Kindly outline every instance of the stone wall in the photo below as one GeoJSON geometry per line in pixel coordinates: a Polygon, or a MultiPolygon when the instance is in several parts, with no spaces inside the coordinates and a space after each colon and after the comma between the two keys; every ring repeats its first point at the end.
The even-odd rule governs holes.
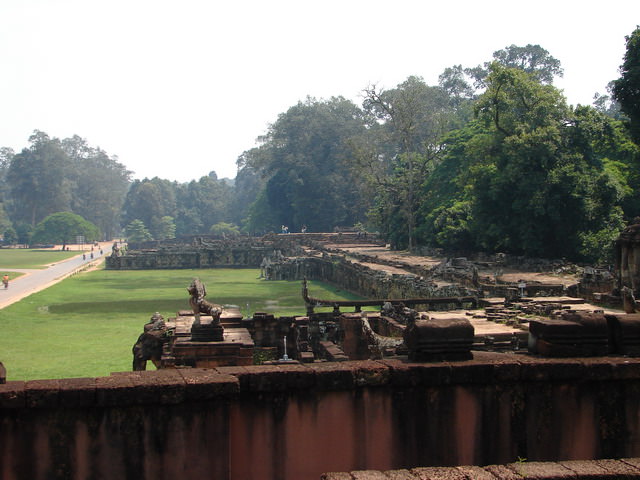
{"type": "Polygon", "coordinates": [[[103,378],[8,382],[0,386],[0,475],[3,480],[154,478],[277,480],[319,479],[323,472],[402,469],[435,466],[508,464],[522,458],[528,462],[640,457],[640,360],[628,358],[540,359],[524,355],[475,352],[471,361],[444,363],[407,363],[395,360],[240,367],[221,367],[209,370],[188,369],[122,373],[103,378]]]}
{"type": "MultiPolygon", "coordinates": [[[[398,274],[389,274],[383,271],[372,269],[362,264],[351,261],[340,255],[333,255],[325,254],[321,256],[286,258],[267,267],[267,278],[275,280],[299,280],[306,279],[325,281],[367,298],[378,299],[466,296],[471,294],[467,288],[456,285],[439,286],[434,282],[413,274],[402,275],[398,274]]],[[[314,292],[309,292],[312,297],[314,292]]]]}
{"type": "Polygon", "coordinates": [[[324,474],[320,480],[527,480],[558,480],[562,479],[579,480],[640,480],[640,458],[625,458],[620,460],[608,459],[585,461],[576,460],[555,462],[530,462],[525,460],[504,465],[443,467],[421,467],[383,472],[379,471],[373,471],[333,472],[324,474]]]}
{"type": "Polygon", "coordinates": [[[106,257],[106,268],[118,270],[133,269],[168,269],[230,267],[247,267],[258,268],[265,257],[299,256],[304,254],[303,246],[322,249],[326,243],[339,243],[344,244],[353,242],[369,244],[378,242],[374,236],[370,236],[366,241],[355,234],[344,234],[313,233],[309,234],[272,234],[261,237],[240,237],[224,239],[211,236],[190,236],[172,240],[131,243],[126,254],[116,257],[110,256],[106,257]]]}
{"type": "Polygon", "coordinates": [[[113,270],[162,269],[188,269],[229,267],[242,267],[259,268],[265,257],[284,255],[298,255],[302,253],[298,245],[288,242],[251,242],[221,241],[214,244],[195,246],[183,246],[179,248],[166,247],[155,249],[129,250],[127,254],[115,257],[111,256],[106,257],[106,268],[113,270]]]}

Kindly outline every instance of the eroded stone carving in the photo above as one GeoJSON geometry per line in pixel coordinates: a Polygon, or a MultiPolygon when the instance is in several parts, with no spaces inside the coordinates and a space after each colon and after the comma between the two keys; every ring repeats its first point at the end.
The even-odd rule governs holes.
{"type": "Polygon", "coordinates": [[[222,311],[222,305],[214,304],[205,299],[206,293],[206,289],[204,285],[198,278],[194,278],[187,290],[190,295],[189,303],[194,313],[195,319],[191,331],[193,341],[222,341],[224,329],[220,323],[220,318],[222,311]],[[211,322],[206,324],[201,322],[201,313],[211,317],[211,322]]]}
{"type": "Polygon", "coordinates": [[[187,289],[190,295],[189,303],[194,313],[195,318],[194,325],[200,325],[200,319],[201,313],[212,317],[214,323],[219,324],[222,308],[220,305],[211,303],[205,299],[206,294],[206,289],[203,283],[197,278],[195,278],[187,289]]]}
{"type": "Polygon", "coordinates": [[[173,335],[173,330],[168,328],[165,323],[163,317],[160,313],[155,312],[151,317],[149,322],[144,325],[144,331],[138,338],[132,349],[133,357],[133,371],[139,371],[146,370],[146,364],[148,360],[152,361],[156,367],[160,367],[160,362],[162,355],[164,346],[170,339],[173,335]]]}

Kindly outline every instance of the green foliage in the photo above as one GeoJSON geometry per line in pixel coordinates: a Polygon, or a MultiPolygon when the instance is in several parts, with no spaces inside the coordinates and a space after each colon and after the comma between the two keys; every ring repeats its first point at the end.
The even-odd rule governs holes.
{"type": "Polygon", "coordinates": [[[173,217],[169,216],[163,216],[159,221],[159,223],[155,229],[157,233],[155,239],[160,240],[170,239],[175,238],[176,226],[173,217]]]}
{"type": "MultiPolygon", "coordinates": [[[[533,45],[529,44],[523,47],[512,45],[501,50],[493,52],[493,64],[497,63],[506,68],[522,71],[538,82],[545,84],[551,84],[555,76],[563,77],[563,71],[560,61],[551,56],[548,51],[543,48],[539,45],[533,45]]],[[[473,68],[465,69],[465,73],[473,78],[477,87],[481,88],[486,86],[488,77],[492,69],[492,62],[485,62],[483,66],[478,66],[473,68]]]]}
{"type": "Polygon", "coordinates": [[[632,34],[626,37],[626,51],[623,63],[620,68],[621,77],[613,82],[613,95],[619,104],[622,111],[629,119],[630,130],[636,142],[640,144],[640,37],[640,27],[637,27],[632,34]]]}
{"type": "Polygon", "coordinates": [[[85,241],[90,242],[94,241],[98,238],[99,232],[97,227],[80,216],[69,212],[59,212],[48,216],[36,226],[31,239],[32,243],[57,243],[66,246],[66,244],[75,242],[76,236],[81,235],[85,237],[85,241]]]}
{"type": "Polygon", "coordinates": [[[560,92],[523,71],[494,63],[487,78],[487,90],[476,102],[477,121],[443,139],[446,145],[443,158],[424,184],[421,209],[425,223],[419,226],[423,243],[455,250],[485,249],[544,257],[568,257],[577,260],[603,260],[604,254],[597,249],[606,249],[619,231],[622,218],[621,204],[634,190],[628,186],[628,174],[637,158],[621,134],[618,122],[590,107],[568,108],[560,92]]]}
{"type": "Polygon", "coordinates": [[[353,201],[354,185],[359,184],[348,165],[349,139],[365,132],[365,124],[362,112],[351,102],[339,97],[324,102],[310,98],[292,107],[272,124],[260,147],[245,158],[247,165],[262,175],[265,181],[263,190],[257,195],[249,213],[247,227],[249,231],[277,230],[283,224],[297,230],[304,224],[315,231],[331,231],[335,225],[351,225],[364,215],[358,201],[353,201]]]}
{"type": "Polygon", "coordinates": [[[579,253],[583,260],[596,264],[609,265],[615,263],[614,252],[614,246],[619,234],[626,225],[623,219],[622,210],[618,207],[611,212],[608,219],[600,230],[594,231],[579,232],[580,246],[579,253]]]}
{"type": "Polygon", "coordinates": [[[182,235],[197,234],[207,233],[207,226],[227,219],[230,215],[229,211],[232,197],[232,186],[225,180],[218,180],[214,173],[197,180],[182,184],[157,178],[134,181],[126,196],[122,216],[122,225],[128,225],[134,220],[141,220],[154,239],[161,239],[182,235]],[[171,217],[176,230],[166,229],[170,224],[167,219],[171,217]]]}
{"type": "Polygon", "coordinates": [[[457,64],[441,73],[438,86],[427,85],[422,78],[412,75],[392,89],[367,86],[361,108],[341,97],[322,100],[307,98],[280,114],[256,147],[244,152],[237,160],[238,171],[235,181],[220,179],[214,173],[184,184],[156,178],[133,181],[124,199],[130,173],[114,159],[77,136],[60,141],[36,130],[28,147],[18,154],[6,148],[0,150],[0,201],[9,218],[0,213],[0,231],[9,231],[12,222],[19,242],[28,242],[28,228],[54,211],[72,211],[95,223],[108,237],[126,224],[136,240],[206,233],[212,226],[241,225],[244,232],[260,235],[287,225],[293,232],[306,225],[314,232],[366,222],[396,248],[430,245],[456,251],[487,250],[539,256],[563,256],[577,260],[604,261],[606,250],[621,227],[621,220],[636,217],[640,211],[640,118],[637,86],[640,75],[640,28],[629,36],[620,78],[607,86],[610,95],[597,95],[593,107],[569,107],[561,91],[552,86],[553,78],[563,75],[560,62],[538,45],[510,46],[495,52],[491,61],[470,69],[457,64]]]}
{"type": "Polygon", "coordinates": [[[456,201],[448,206],[441,206],[437,208],[430,214],[429,219],[433,226],[432,234],[435,245],[454,251],[472,251],[475,245],[471,234],[470,227],[472,220],[472,210],[470,201],[456,201]]]}
{"type": "Polygon", "coordinates": [[[19,222],[27,223],[34,226],[50,214],[61,211],[69,211],[71,206],[71,183],[68,173],[70,169],[70,162],[58,139],[50,139],[46,133],[37,131],[29,138],[31,145],[12,158],[7,174],[7,180],[12,201],[12,218],[14,223],[19,222]]]}
{"type": "Polygon", "coordinates": [[[3,236],[3,243],[6,245],[14,245],[18,242],[18,237],[16,232],[14,228],[10,226],[4,231],[3,236]]]}
{"type": "Polygon", "coordinates": [[[238,226],[230,223],[223,222],[219,222],[211,226],[210,231],[211,234],[230,237],[235,237],[240,235],[240,230],[238,226]]]}
{"type": "Polygon", "coordinates": [[[125,231],[127,238],[129,242],[142,242],[154,239],[141,220],[136,219],[133,220],[126,226],[125,231]]]}
{"type": "Polygon", "coordinates": [[[86,141],[77,136],[62,140],[51,138],[44,132],[35,131],[29,140],[31,145],[18,154],[6,156],[6,169],[2,171],[2,186],[0,192],[6,191],[6,200],[8,211],[17,231],[17,224],[24,223],[34,226],[50,214],[62,211],[69,211],[80,215],[98,226],[107,237],[112,238],[118,226],[118,218],[123,198],[128,186],[130,172],[100,149],[88,146],[86,141]]]}
{"type": "Polygon", "coordinates": [[[17,240],[18,244],[25,245],[30,244],[34,228],[29,223],[20,222],[15,225],[15,229],[17,236],[17,240]]]}
{"type": "Polygon", "coordinates": [[[72,196],[71,207],[73,212],[78,214],[95,224],[106,239],[114,238],[119,226],[119,218],[125,195],[129,187],[129,178],[131,173],[123,165],[99,148],[90,147],[85,140],[76,135],[71,138],[63,139],[61,145],[71,162],[72,196]]]}

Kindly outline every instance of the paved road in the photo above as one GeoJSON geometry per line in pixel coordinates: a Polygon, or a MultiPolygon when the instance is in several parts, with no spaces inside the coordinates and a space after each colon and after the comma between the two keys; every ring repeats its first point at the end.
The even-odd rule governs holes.
{"type": "Polygon", "coordinates": [[[0,284],[0,309],[5,307],[47,287],[54,284],[75,273],[90,267],[101,263],[110,250],[110,243],[105,243],[100,246],[102,246],[104,253],[101,257],[99,250],[94,251],[94,260],[90,259],[90,252],[86,252],[86,261],[82,257],[82,252],[78,252],[78,255],[69,259],[56,263],[44,269],[14,269],[0,270],[0,273],[15,271],[23,272],[26,274],[10,282],[8,289],[4,289],[0,284]]]}

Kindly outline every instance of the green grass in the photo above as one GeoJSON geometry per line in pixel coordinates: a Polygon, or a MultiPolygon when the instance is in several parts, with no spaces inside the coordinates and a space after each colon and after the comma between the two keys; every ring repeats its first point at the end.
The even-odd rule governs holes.
{"type": "MultiPolygon", "coordinates": [[[[72,277],[41,292],[32,295],[0,311],[0,359],[7,369],[8,380],[104,376],[116,371],[131,370],[132,355],[131,349],[151,315],[158,310],[165,318],[174,317],[177,311],[189,309],[187,288],[193,277],[200,277],[207,289],[207,299],[214,303],[239,305],[243,313],[259,311],[272,313],[278,316],[304,314],[305,309],[301,296],[301,282],[267,281],[258,279],[259,271],[252,269],[212,269],[207,270],[133,271],[115,271],[99,270],[72,277]]],[[[322,298],[350,299],[359,298],[318,282],[310,282],[311,295],[322,298]]]]}
{"type": "MultiPolygon", "coordinates": [[[[25,275],[25,273],[6,270],[0,270],[0,276],[3,276],[5,273],[9,275],[10,281],[12,281],[24,275],[25,275]]],[[[0,288],[2,288],[1,285],[0,288]]]]}
{"type": "Polygon", "coordinates": [[[28,269],[41,269],[50,264],[65,260],[82,252],[74,251],[48,250],[26,249],[0,249],[0,270],[5,269],[21,268],[28,269]]]}

